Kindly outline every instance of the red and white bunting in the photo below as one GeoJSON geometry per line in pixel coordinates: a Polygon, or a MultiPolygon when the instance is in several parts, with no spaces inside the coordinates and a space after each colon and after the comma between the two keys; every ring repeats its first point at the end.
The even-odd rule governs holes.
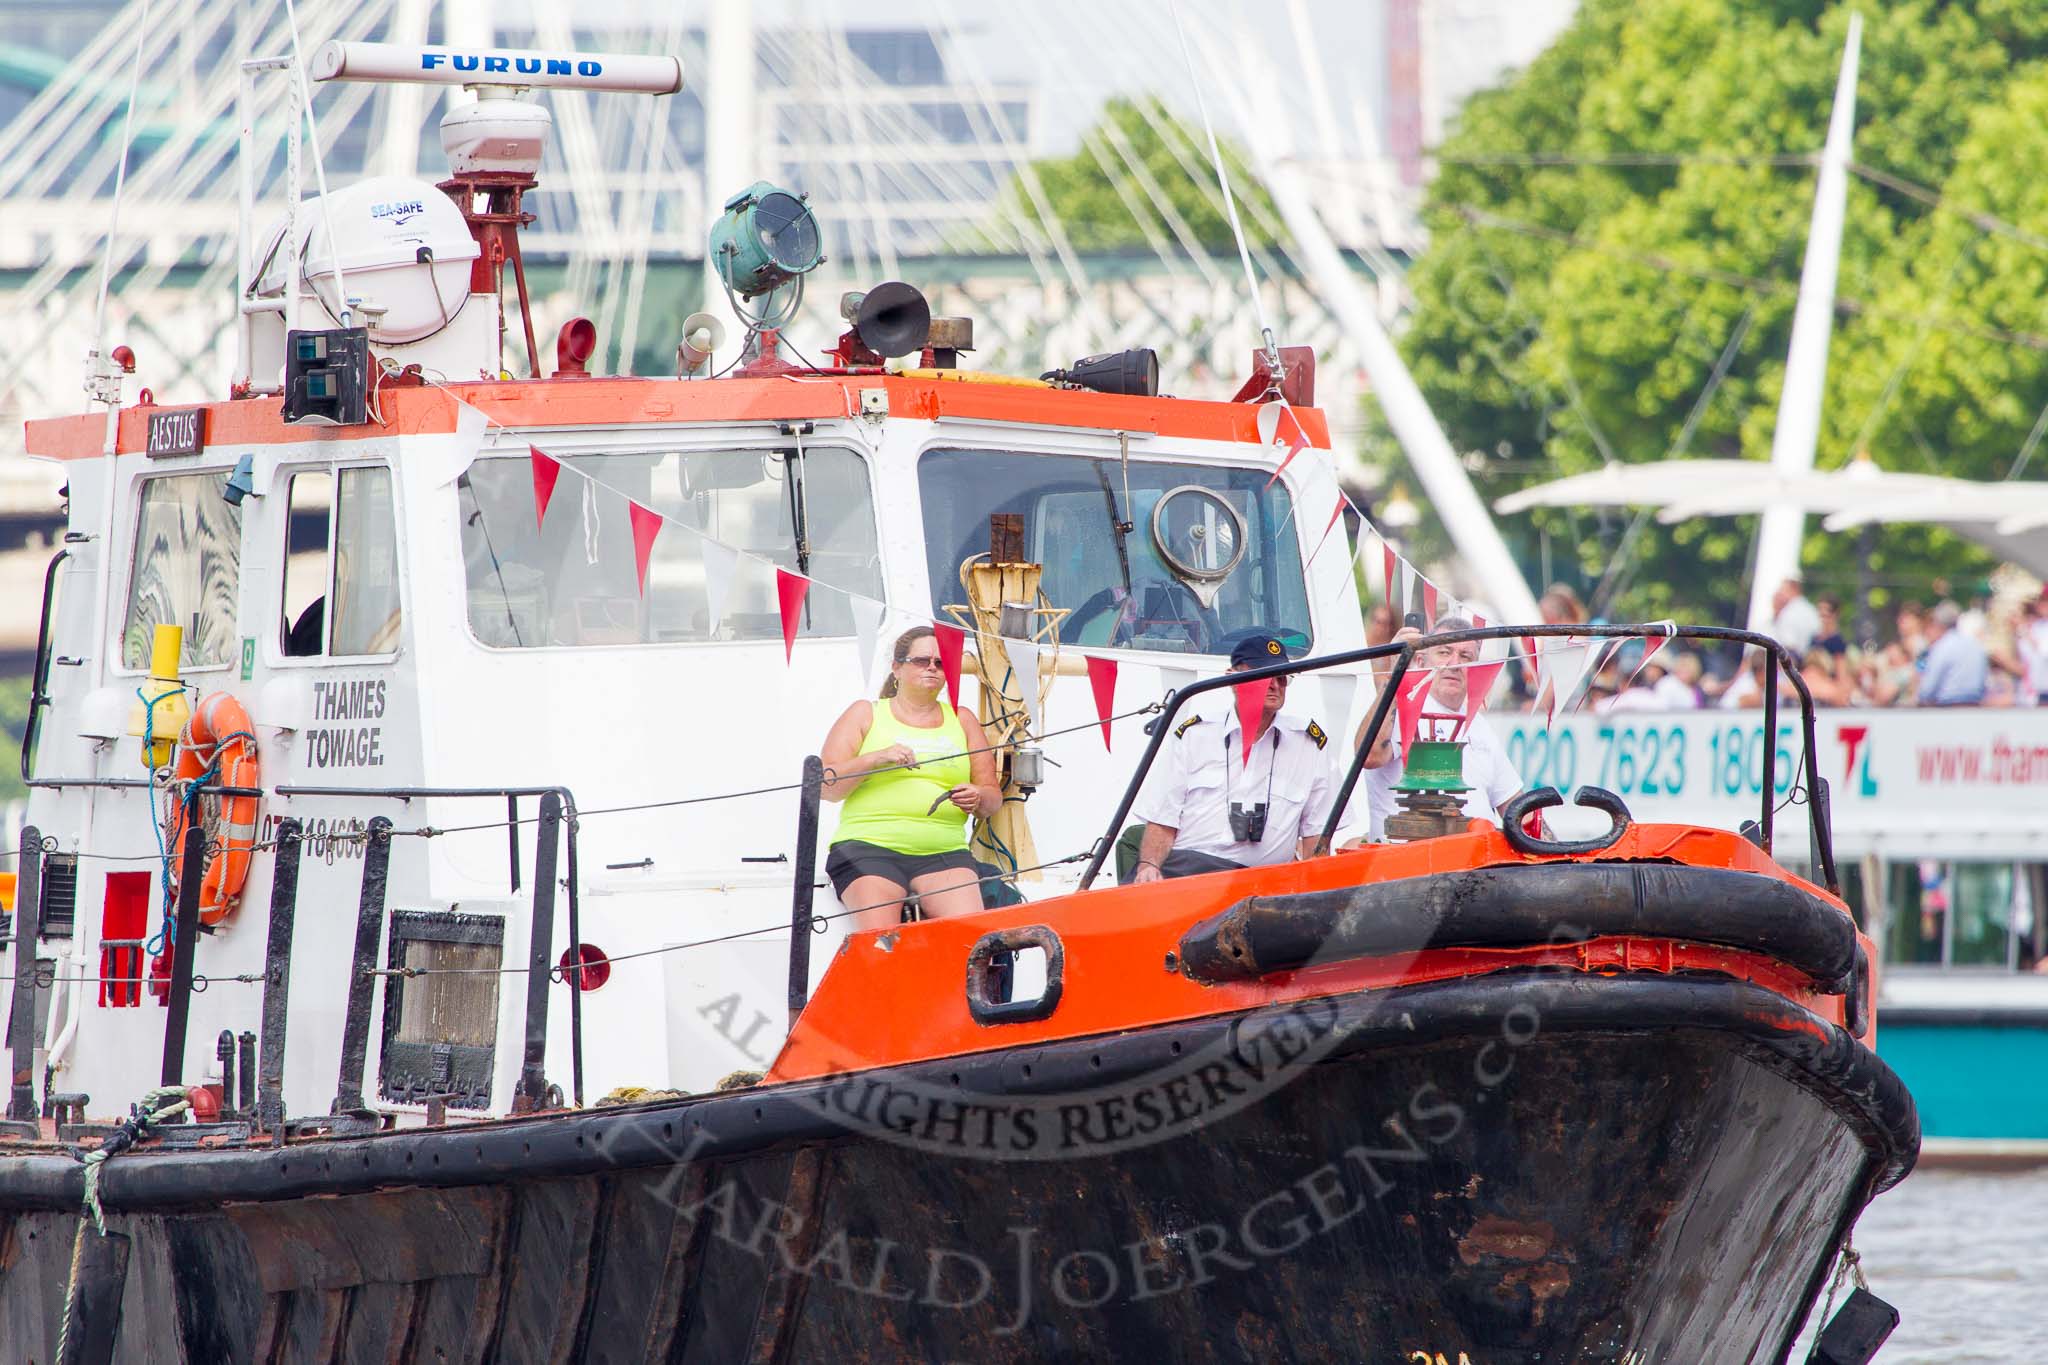
{"type": "Polygon", "coordinates": [[[1384,599],[1393,609],[1397,617],[1402,613],[1403,608],[1396,596],[1397,584],[1397,555],[1393,548],[1381,537],[1382,558],[1383,564],[1382,593],[1384,599]]]}
{"type": "Polygon", "coordinates": [[[1466,713],[1468,723],[1483,709],[1487,698],[1505,664],[1505,660],[1470,666],[1467,671],[1467,685],[1468,691],[1466,713]]]}
{"type": "Polygon", "coordinates": [[[562,463],[535,446],[529,446],[537,528],[543,524],[548,505],[551,500],[562,469],[562,463]]]}
{"type": "Polygon", "coordinates": [[[1329,519],[1314,549],[1308,559],[1307,564],[1311,566],[1341,518],[1345,503],[1340,499],[1333,508],[1329,519]]]}
{"type": "Polygon", "coordinates": [[[786,663],[792,661],[794,640],[800,628],[803,605],[812,580],[807,577],[776,567],[776,586],[782,633],[785,643],[786,663]]]}
{"type": "Polygon", "coordinates": [[[1539,655],[1539,699],[1545,712],[1546,728],[1553,723],[1558,709],[1568,709],[1567,701],[1575,692],[1588,663],[1589,647],[1574,637],[1566,636],[1562,647],[1554,646],[1539,655]]]}
{"type": "Polygon", "coordinates": [[[1672,637],[1667,634],[1648,640],[1643,655],[1632,672],[1619,690],[1626,691],[1631,688],[1654,657],[1672,637]]]}
{"type": "Polygon", "coordinates": [[[1405,754],[1413,744],[1423,708],[1431,689],[1435,674],[1434,669],[1405,676],[1397,693],[1395,703],[1402,749],[1405,754]]]}
{"type": "Polygon", "coordinates": [[[849,594],[849,604],[853,620],[860,671],[860,685],[864,690],[872,682],[876,648],[882,626],[887,614],[886,604],[860,595],[849,594]]]}
{"type": "Polygon", "coordinates": [[[630,527],[634,546],[637,582],[640,593],[644,596],[649,566],[654,545],[665,523],[665,519],[660,514],[636,501],[628,499],[630,527]]]}
{"type": "Polygon", "coordinates": [[[710,632],[715,635],[724,617],[740,556],[737,550],[711,538],[699,536],[699,544],[703,566],[710,632]]]}
{"type": "Polygon", "coordinates": [[[1263,443],[1269,446],[1274,443],[1275,435],[1288,445],[1287,452],[1269,479],[1266,487],[1271,488],[1292,461],[1309,443],[1297,417],[1286,404],[1280,403],[1260,410],[1263,443]],[[1263,430],[1268,424],[1264,421],[1266,410],[1278,409],[1278,415],[1273,424],[1275,432],[1267,435],[1263,430]]]}
{"type": "Polygon", "coordinates": [[[1425,576],[1422,579],[1423,609],[1425,629],[1433,630],[1438,617],[1438,591],[1435,584],[1425,576]]]}
{"type": "Polygon", "coordinates": [[[1247,763],[1254,743],[1259,723],[1262,718],[1265,700],[1271,684],[1271,679],[1258,679],[1233,685],[1244,759],[1247,763]]]}
{"type": "Polygon", "coordinates": [[[959,626],[935,621],[933,629],[947,684],[949,702],[956,710],[958,706],[964,643],[964,633],[959,626]]]}
{"type": "Polygon", "coordinates": [[[1089,655],[1085,659],[1092,692],[1106,750],[1110,750],[1112,730],[1111,719],[1114,714],[1114,698],[1118,667],[1116,660],[1089,655]]]}
{"type": "Polygon", "coordinates": [[[1326,668],[1319,673],[1323,698],[1323,724],[1334,733],[1347,733],[1345,728],[1348,724],[1358,682],[1357,675],[1326,668]]]}
{"type": "Polygon", "coordinates": [[[1005,637],[1002,643],[1010,665],[1011,678],[1032,728],[1037,729],[1040,723],[1039,695],[1040,691],[1040,648],[1035,642],[1005,637]]]}

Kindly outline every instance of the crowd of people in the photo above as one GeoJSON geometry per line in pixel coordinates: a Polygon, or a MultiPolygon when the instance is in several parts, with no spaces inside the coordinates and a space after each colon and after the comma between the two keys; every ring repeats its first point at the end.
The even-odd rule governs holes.
{"type": "MultiPolygon", "coordinates": [[[[1845,629],[1840,598],[1824,593],[1808,598],[1802,580],[1794,575],[1776,589],[1770,635],[1798,659],[1800,675],[1817,705],[1851,707],[1962,706],[2002,707],[2048,705],[2048,587],[2018,610],[1978,601],[1966,607],[1944,597],[1930,607],[1909,599],[1898,607],[1883,638],[1853,640],[1845,629]]],[[[1604,663],[1585,688],[1583,706],[1591,711],[1761,707],[1768,659],[1761,649],[1713,655],[1680,640],[1650,653],[1633,641],[1604,663]]],[[[1539,602],[1545,624],[1582,624],[1589,620],[1584,604],[1568,586],[1552,585],[1539,602]]],[[[1493,705],[1537,706],[1540,676],[1533,660],[1505,672],[1507,696],[1496,694],[1493,705]]],[[[1368,619],[1368,643],[1392,640],[1398,625],[1391,607],[1382,602],[1368,619]]],[[[1780,697],[1792,697],[1792,684],[1779,675],[1780,697]]]]}
{"type": "MultiPolygon", "coordinates": [[[[911,899],[928,915],[962,913],[982,903],[983,870],[968,850],[968,821],[998,809],[1003,797],[986,737],[973,716],[943,699],[944,668],[933,630],[918,626],[894,641],[890,675],[878,699],[856,701],[837,719],[823,746],[824,799],[842,806],[825,871],[841,899],[865,929],[895,923],[911,899]]],[[[1256,722],[1233,709],[1190,714],[1176,724],[1117,847],[1119,880],[1136,883],[1314,855],[1333,804],[1336,773],[1330,736],[1312,721],[1284,710],[1290,677],[1267,681],[1256,722]]],[[[2015,621],[1944,599],[1928,609],[1908,601],[1896,611],[1891,639],[1852,644],[1844,633],[1840,600],[1826,594],[1810,601],[1796,576],[1779,586],[1769,633],[1791,655],[1817,704],[1839,706],[2048,706],[2048,589],[2033,599],[2015,621]]],[[[1696,648],[1632,638],[1601,660],[1579,703],[1594,711],[1760,707],[1773,673],[1770,652],[1752,646],[1718,669],[1696,648]]],[[[1428,707],[1454,718],[1466,749],[1465,815],[1499,823],[1501,806],[1522,784],[1484,718],[1467,706],[1467,671],[1481,660],[1479,641],[1461,641],[1422,649],[1415,662],[1430,672],[1428,707]]],[[[1383,837],[1401,770],[1398,738],[1381,732],[1365,760],[1364,780],[1338,822],[1339,847],[1383,837]]],[[[1258,633],[1238,641],[1229,663],[1232,673],[1269,666],[1288,658],[1279,638],[1258,633]]],[[[1553,585],[1539,602],[1547,625],[1584,624],[1587,613],[1571,589],[1553,585]]],[[[1421,637],[1420,621],[1401,621],[1382,603],[1368,616],[1368,643],[1421,637]]],[[[1519,667],[1501,670],[1509,691],[1536,705],[1547,679],[1523,650],[1519,667]]],[[[1438,635],[1469,629],[1466,618],[1446,615],[1430,627],[1438,635]]],[[[1587,648],[1543,637],[1561,652],[1587,648]]],[[[1793,687],[1781,672],[1777,684],[1786,695],[1793,687]]]]}

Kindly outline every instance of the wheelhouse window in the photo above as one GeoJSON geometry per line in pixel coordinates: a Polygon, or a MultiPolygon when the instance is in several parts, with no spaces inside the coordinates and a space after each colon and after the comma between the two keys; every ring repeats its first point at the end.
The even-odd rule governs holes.
{"type": "Polygon", "coordinates": [[[2048,956],[2048,864],[1925,859],[1888,864],[1886,962],[2032,971],[2048,956]]]}
{"type": "MultiPolygon", "coordinates": [[[[531,461],[523,457],[478,459],[458,482],[469,622],[480,643],[499,648],[781,639],[781,623],[773,575],[741,563],[715,627],[711,618],[703,545],[706,538],[835,588],[877,600],[883,593],[875,517],[866,464],[851,448],[794,446],[772,449],[662,451],[568,456],[542,519],[537,517],[531,461]],[[668,518],[652,549],[644,594],[639,588],[628,497],[668,518]]],[[[854,633],[850,603],[842,593],[812,591],[799,629],[804,636],[842,636],[854,633]]]]}
{"type": "Polygon", "coordinates": [[[1064,642],[1186,653],[1227,654],[1238,638],[1254,631],[1271,631],[1304,650],[1312,642],[1304,576],[1289,490],[1266,470],[1140,460],[1113,459],[981,450],[934,450],[921,457],[919,471],[931,590],[936,607],[965,600],[958,573],[964,560],[987,551],[992,514],[1021,514],[1027,556],[1044,566],[1042,585],[1053,606],[1071,609],[1061,629],[1064,642]]]}
{"type": "Polygon", "coordinates": [[[122,666],[137,670],[148,667],[155,626],[170,623],[184,628],[181,666],[191,668],[223,665],[237,656],[235,635],[241,541],[241,511],[222,496],[228,474],[226,470],[152,477],[142,485],[121,649],[122,666]]]}
{"type": "Polygon", "coordinates": [[[385,467],[349,467],[338,471],[304,470],[289,475],[289,509],[280,631],[282,650],[289,657],[383,656],[396,652],[403,620],[391,472],[385,467]]]}

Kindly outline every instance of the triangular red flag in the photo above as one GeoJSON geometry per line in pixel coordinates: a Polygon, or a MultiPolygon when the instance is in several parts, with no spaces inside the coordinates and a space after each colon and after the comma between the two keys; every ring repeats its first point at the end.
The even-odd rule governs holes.
{"type": "Polygon", "coordinates": [[[1405,603],[1396,604],[1396,593],[1397,557],[1395,552],[1382,536],[1383,565],[1384,569],[1383,588],[1384,600],[1393,607],[1397,615],[1405,608],[1405,603]]]}
{"type": "Polygon", "coordinates": [[[1309,443],[1291,409],[1283,407],[1282,411],[1293,431],[1286,437],[1289,447],[1288,452],[1268,480],[1267,488],[1277,481],[1288,465],[1309,443]]]}
{"type": "Polygon", "coordinates": [[[1424,577],[1422,587],[1425,621],[1426,627],[1433,629],[1438,618],[1437,608],[1438,594],[1436,586],[1424,577]]]}
{"type": "Polygon", "coordinates": [[[1434,676],[1434,670],[1410,674],[1404,678],[1396,698],[1396,710],[1402,747],[1404,755],[1413,744],[1423,707],[1430,692],[1434,676]]]}
{"type": "Polygon", "coordinates": [[[1111,719],[1114,713],[1114,696],[1118,667],[1116,660],[1084,655],[1095,704],[1100,722],[1106,751],[1111,748],[1111,719]]]}
{"type": "Polygon", "coordinates": [[[1236,707],[1239,721],[1244,760],[1248,762],[1250,753],[1256,740],[1258,727],[1263,715],[1264,702],[1270,685],[1270,678],[1234,684],[1236,707]]]}
{"type": "Polygon", "coordinates": [[[561,471],[561,462],[542,451],[536,446],[529,446],[537,526],[544,522],[545,513],[552,496],[561,471]]]}
{"type": "Polygon", "coordinates": [[[1504,666],[1505,660],[1491,663],[1471,665],[1467,670],[1467,682],[1468,698],[1466,708],[1468,723],[1483,707],[1487,698],[1504,666]]]}
{"type": "Polygon", "coordinates": [[[1487,624],[1486,619],[1482,616],[1474,613],[1471,618],[1474,629],[1481,629],[1485,628],[1487,624]]]}
{"type": "Polygon", "coordinates": [[[802,607],[811,579],[778,567],[776,571],[776,585],[787,664],[793,657],[793,646],[800,624],[802,607]]]}
{"type": "Polygon", "coordinates": [[[1657,652],[1664,646],[1671,637],[1661,635],[1649,641],[1641,658],[1620,690],[1625,692],[1631,688],[1657,652]]]}
{"type": "Polygon", "coordinates": [[[949,702],[956,710],[959,703],[959,692],[964,642],[964,633],[958,626],[942,623],[934,623],[934,633],[947,684],[949,702]]]}
{"type": "Polygon", "coordinates": [[[1345,506],[1344,502],[1340,499],[1333,509],[1330,519],[1309,558],[1307,563],[1311,565],[1341,517],[1345,506]]]}
{"type": "Polygon", "coordinates": [[[637,579],[640,592],[644,595],[649,565],[654,544],[664,524],[662,516],[653,510],[629,499],[629,518],[634,544],[637,579]]]}

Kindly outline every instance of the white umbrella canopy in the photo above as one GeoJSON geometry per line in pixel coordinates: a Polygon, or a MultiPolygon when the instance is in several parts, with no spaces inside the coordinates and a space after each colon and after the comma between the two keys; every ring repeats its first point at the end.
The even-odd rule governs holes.
{"type": "Polygon", "coordinates": [[[1865,525],[1907,522],[1941,524],[2036,575],[2048,578],[2048,482],[1985,483],[1933,475],[1886,472],[1865,459],[1836,470],[1786,475],[1762,461],[1696,460],[1607,465],[1600,470],[1524,489],[1495,501],[1496,512],[1510,514],[1541,506],[1643,506],[1659,508],[1659,520],[1668,524],[1700,516],[1756,514],[1767,507],[1796,503],[1824,517],[1823,528],[1833,533],[1865,525]]]}
{"type": "Polygon", "coordinates": [[[1610,463],[1599,470],[1526,488],[1495,501],[1495,511],[1508,515],[1541,506],[1655,505],[1742,478],[1769,474],[1770,465],[1740,460],[1683,460],[1636,464],[1610,463]]]}
{"type": "Polygon", "coordinates": [[[1827,530],[1845,530],[1866,524],[1896,521],[1917,521],[1950,524],[1987,523],[2006,535],[2048,523],[2048,483],[2032,482],[1977,483],[1961,480],[1945,479],[1933,481],[1941,486],[1926,490],[1889,492],[1838,509],[1823,522],[1827,530]]]}

